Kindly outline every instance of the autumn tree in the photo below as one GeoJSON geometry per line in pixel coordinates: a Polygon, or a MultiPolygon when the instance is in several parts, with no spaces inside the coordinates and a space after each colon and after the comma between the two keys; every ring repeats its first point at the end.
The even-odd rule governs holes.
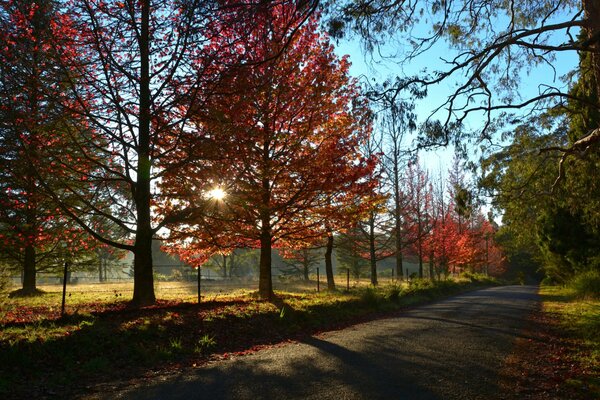
{"type": "MultiPolygon", "coordinates": [[[[214,160],[201,159],[191,152],[184,157],[200,159],[183,174],[165,177],[164,185],[176,188],[171,194],[178,204],[200,204],[213,186],[220,185],[226,192],[218,212],[203,212],[188,220],[186,225],[170,227],[182,237],[181,251],[202,253],[207,245],[215,244],[222,248],[252,247],[261,249],[259,291],[262,298],[272,297],[271,264],[271,250],[273,246],[302,247],[324,236],[327,215],[343,208],[334,206],[356,198],[355,190],[368,175],[373,161],[362,156],[357,148],[369,132],[367,109],[360,99],[357,86],[348,76],[349,61],[335,57],[327,36],[318,32],[318,18],[313,18],[306,24],[290,23],[296,20],[297,10],[292,4],[282,4],[255,16],[250,34],[234,48],[222,50],[221,57],[225,60],[237,60],[242,54],[245,64],[226,72],[218,71],[225,94],[211,96],[196,112],[197,129],[209,137],[219,151],[214,160]]],[[[238,30],[246,27],[233,23],[218,37],[214,37],[211,46],[221,48],[238,35],[238,30]]],[[[166,206],[177,206],[174,201],[166,206]]]]}
{"type": "Polygon", "coordinates": [[[409,198],[409,203],[407,209],[407,215],[405,219],[405,229],[408,233],[408,238],[407,242],[415,249],[418,257],[419,269],[419,277],[423,278],[423,266],[426,255],[425,252],[425,241],[432,228],[433,223],[432,214],[433,201],[432,194],[433,190],[430,182],[428,173],[422,168],[418,159],[409,163],[406,172],[407,176],[406,181],[406,194],[409,198]]]}
{"type": "MultiPolygon", "coordinates": [[[[0,245],[5,261],[21,270],[23,274],[23,293],[30,294],[36,292],[36,272],[59,267],[68,256],[73,260],[90,258],[93,247],[92,240],[62,214],[41,181],[50,183],[68,176],[70,171],[59,168],[46,157],[48,147],[54,148],[66,157],[71,155],[70,149],[64,147],[64,139],[68,127],[83,124],[76,114],[66,112],[56,105],[57,100],[67,103],[76,101],[64,91],[66,77],[57,61],[56,42],[61,40],[63,33],[55,27],[60,18],[55,1],[48,0],[38,2],[8,1],[0,3],[0,35],[4,39],[0,48],[0,167],[0,245]]],[[[81,162],[80,168],[89,170],[94,167],[85,162],[81,162]]],[[[89,190],[89,186],[84,183],[78,185],[83,192],[89,190]]],[[[72,198],[71,205],[77,206],[77,200],[72,198]]]]}

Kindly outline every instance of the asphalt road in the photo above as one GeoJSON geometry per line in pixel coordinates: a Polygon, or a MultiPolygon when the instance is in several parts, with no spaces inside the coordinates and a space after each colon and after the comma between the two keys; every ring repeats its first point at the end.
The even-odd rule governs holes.
{"type": "Polygon", "coordinates": [[[528,313],[535,307],[538,300],[535,286],[506,286],[477,291],[400,313],[393,317],[377,320],[310,338],[302,342],[268,349],[249,355],[212,363],[206,366],[163,380],[159,379],[151,386],[139,387],[133,386],[122,392],[102,394],[95,398],[118,399],[254,399],[503,399],[503,394],[497,385],[499,369],[524,325],[528,313]]]}

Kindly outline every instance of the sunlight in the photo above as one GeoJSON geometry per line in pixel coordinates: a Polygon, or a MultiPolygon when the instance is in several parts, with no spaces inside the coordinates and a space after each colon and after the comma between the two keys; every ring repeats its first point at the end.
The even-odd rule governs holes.
{"type": "Polygon", "coordinates": [[[222,200],[226,197],[226,193],[222,188],[218,187],[216,187],[207,192],[207,197],[218,201],[222,200]]]}

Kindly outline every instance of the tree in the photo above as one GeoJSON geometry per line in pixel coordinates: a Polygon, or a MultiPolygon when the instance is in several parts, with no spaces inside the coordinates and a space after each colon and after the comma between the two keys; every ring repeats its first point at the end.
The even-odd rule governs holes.
{"type": "Polygon", "coordinates": [[[570,91],[573,95],[564,107],[559,107],[544,115],[534,117],[517,127],[513,143],[483,160],[483,175],[479,185],[493,193],[496,208],[503,210],[504,225],[500,228],[500,237],[504,246],[509,250],[509,261],[532,276],[534,272],[519,263],[519,259],[526,257],[542,268],[547,276],[556,281],[565,281],[578,271],[597,266],[597,262],[592,254],[598,234],[600,188],[595,178],[597,169],[598,155],[588,152],[566,158],[553,150],[569,148],[600,122],[600,113],[597,107],[596,87],[592,77],[582,72],[590,69],[591,56],[583,52],[580,62],[579,80],[570,91]],[[532,232],[537,233],[537,241],[531,241],[532,232]],[[577,227],[571,232],[570,227],[577,227]]]}
{"type": "MultiPolygon", "coordinates": [[[[8,1],[0,3],[0,34],[3,38],[0,54],[0,232],[2,254],[5,261],[21,270],[23,274],[23,294],[36,293],[36,272],[56,268],[63,263],[68,254],[73,259],[89,258],[94,245],[91,239],[66,218],[41,184],[41,180],[50,181],[67,177],[71,172],[59,168],[46,158],[46,149],[52,147],[62,152],[65,158],[73,154],[63,146],[65,133],[69,126],[81,124],[76,114],[63,112],[54,102],[58,99],[66,103],[75,101],[64,93],[65,74],[61,71],[56,61],[57,53],[54,44],[63,38],[62,32],[55,27],[59,18],[56,1],[46,0],[37,2],[8,1]]],[[[80,168],[89,170],[92,166],[82,161],[80,168]]],[[[90,188],[85,184],[78,184],[82,192],[90,188]]]]}
{"type": "Polygon", "coordinates": [[[428,173],[421,168],[418,158],[416,161],[409,163],[407,170],[406,191],[409,201],[406,223],[407,227],[405,228],[410,238],[408,242],[414,246],[419,259],[419,277],[423,279],[423,263],[425,259],[425,241],[432,228],[433,221],[432,220],[432,189],[428,173]]]}
{"type": "Polygon", "coordinates": [[[393,220],[392,235],[394,239],[395,248],[396,276],[401,279],[403,272],[403,250],[404,242],[403,221],[405,217],[405,209],[407,205],[407,197],[403,190],[403,176],[407,153],[404,141],[406,134],[416,128],[414,123],[415,117],[413,113],[414,106],[407,103],[398,104],[392,99],[388,99],[384,104],[383,117],[381,123],[383,134],[383,144],[386,149],[383,156],[383,167],[391,192],[390,198],[391,202],[390,210],[393,220]]]}
{"type": "MultiPolygon", "coordinates": [[[[389,91],[396,91],[408,88],[424,90],[445,80],[457,80],[456,88],[438,107],[440,121],[429,124],[428,136],[423,138],[426,144],[444,144],[453,139],[459,146],[467,134],[463,122],[471,115],[483,113],[483,126],[470,134],[481,140],[488,140],[496,127],[515,119],[510,113],[528,108],[542,112],[574,96],[559,87],[554,80],[542,83],[538,92],[528,96],[519,92],[521,73],[536,67],[546,67],[552,77],[553,63],[558,53],[568,52],[589,54],[591,58],[589,68],[583,73],[600,82],[600,7],[593,1],[584,0],[571,2],[548,0],[533,3],[528,1],[489,1],[483,6],[472,0],[462,1],[450,0],[443,3],[426,0],[406,0],[391,2],[376,0],[348,0],[341,2],[327,2],[326,6],[329,13],[330,30],[335,37],[349,31],[359,32],[367,49],[371,51],[393,39],[407,45],[399,62],[406,63],[430,51],[438,44],[450,47],[454,52],[441,57],[434,70],[410,77],[401,77],[389,91]],[[573,36],[578,29],[583,30],[583,40],[575,40],[573,36]]],[[[597,126],[566,149],[564,154],[571,154],[599,141],[600,133],[597,126]]]]}
{"type": "MultiPolygon", "coordinates": [[[[221,156],[213,160],[206,160],[191,153],[184,156],[199,162],[190,164],[186,174],[165,177],[164,185],[178,188],[172,192],[178,202],[190,205],[207,202],[202,198],[215,186],[223,187],[226,193],[218,212],[202,212],[189,219],[186,225],[172,228],[181,238],[180,247],[183,252],[206,252],[206,247],[227,248],[243,246],[261,249],[259,292],[261,297],[269,299],[273,295],[271,277],[271,250],[273,246],[302,247],[325,235],[325,218],[346,208],[336,206],[355,199],[357,188],[370,186],[366,180],[375,160],[364,158],[357,148],[370,132],[367,108],[360,99],[356,83],[348,78],[348,63],[346,58],[338,59],[325,35],[318,33],[318,20],[314,17],[306,25],[290,24],[297,12],[292,4],[283,4],[255,16],[252,33],[237,47],[224,50],[221,54],[224,60],[237,60],[241,53],[245,58],[245,64],[226,72],[218,71],[221,86],[228,95],[214,95],[198,108],[195,116],[198,128],[212,139],[221,156]]],[[[236,36],[237,24],[232,24],[210,45],[219,48],[236,36]]]]}
{"type": "Polygon", "coordinates": [[[364,246],[361,246],[361,242],[363,234],[359,228],[356,228],[347,230],[338,237],[336,255],[339,267],[348,268],[354,278],[359,279],[368,268],[370,272],[369,266],[368,257],[365,257],[364,246]]]}
{"type": "Polygon", "coordinates": [[[319,265],[322,255],[319,249],[304,248],[300,249],[282,249],[281,253],[284,263],[288,267],[281,270],[285,275],[300,276],[306,281],[308,281],[310,273],[313,272],[314,268],[319,265]]]}

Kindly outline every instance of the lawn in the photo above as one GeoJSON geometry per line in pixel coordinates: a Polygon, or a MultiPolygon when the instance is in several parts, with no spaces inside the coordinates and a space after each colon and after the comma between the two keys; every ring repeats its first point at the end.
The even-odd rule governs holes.
{"type": "Polygon", "coordinates": [[[573,343],[570,347],[570,351],[565,355],[567,362],[571,364],[577,373],[568,379],[565,383],[591,394],[592,398],[600,398],[600,300],[591,298],[579,298],[572,288],[555,286],[542,286],[540,293],[543,300],[543,311],[556,318],[565,337],[573,343]]]}
{"type": "Polygon", "coordinates": [[[13,299],[5,299],[0,324],[0,398],[40,397],[55,393],[66,396],[73,391],[79,391],[100,382],[144,376],[150,371],[165,371],[202,364],[208,360],[251,351],[320,331],[339,328],[362,320],[374,318],[407,306],[428,301],[492,283],[488,280],[464,279],[438,282],[420,281],[377,287],[358,287],[349,291],[306,293],[277,292],[277,298],[272,301],[256,300],[253,292],[241,291],[231,295],[207,296],[202,304],[195,303],[195,293],[186,301],[161,297],[155,306],[134,310],[127,308],[126,296],[114,287],[100,295],[90,287],[78,286],[68,298],[68,316],[60,318],[60,293],[50,292],[38,297],[13,299]]]}

